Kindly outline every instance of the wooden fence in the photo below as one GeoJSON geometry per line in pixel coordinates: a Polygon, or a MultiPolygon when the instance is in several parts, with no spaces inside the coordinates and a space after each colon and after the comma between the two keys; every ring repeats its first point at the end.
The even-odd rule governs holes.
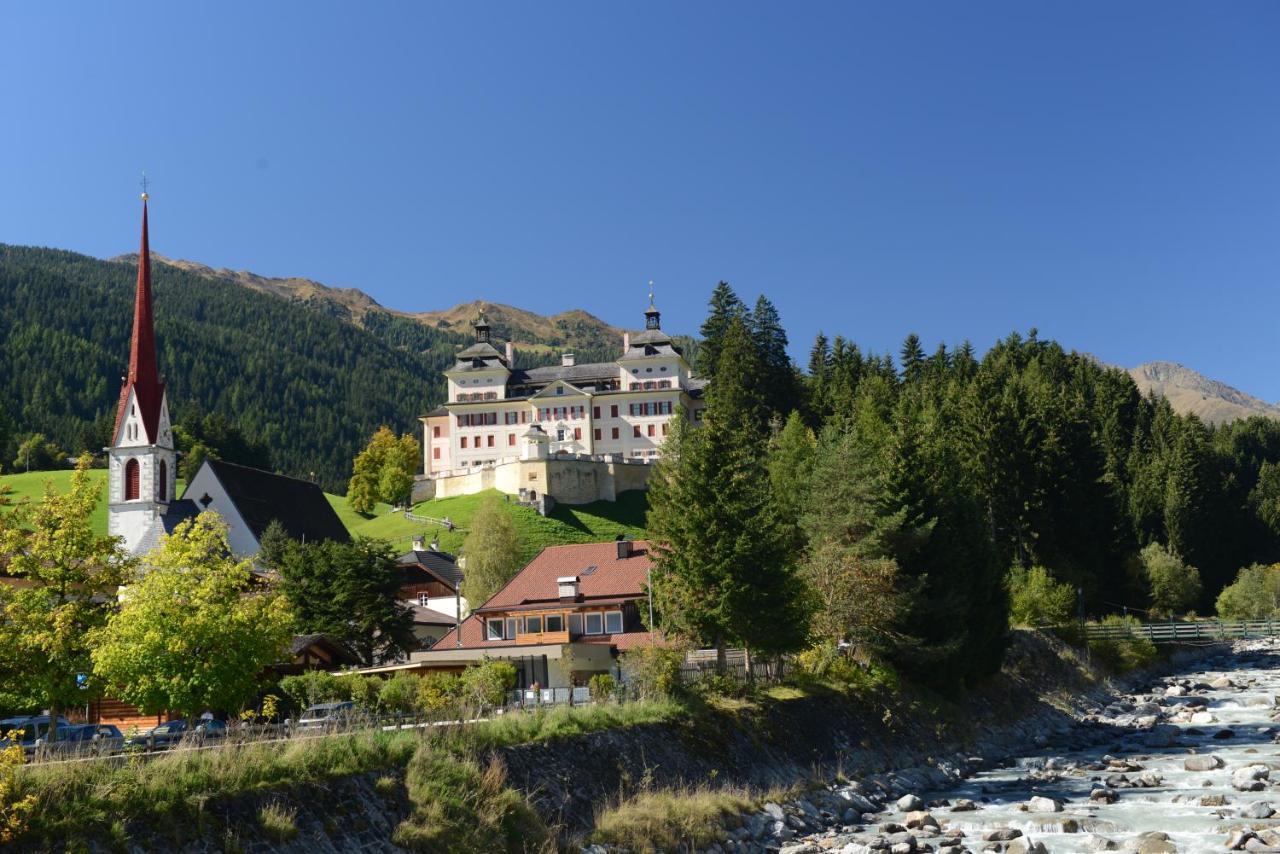
{"type": "Polygon", "coordinates": [[[1086,637],[1091,640],[1112,640],[1133,637],[1144,637],[1157,644],[1200,642],[1219,642],[1228,640],[1271,637],[1280,635],[1280,621],[1271,620],[1233,621],[1201,620],[1203,621],[1118,624],[1088,624],[1085,628],[1086,637]]]}

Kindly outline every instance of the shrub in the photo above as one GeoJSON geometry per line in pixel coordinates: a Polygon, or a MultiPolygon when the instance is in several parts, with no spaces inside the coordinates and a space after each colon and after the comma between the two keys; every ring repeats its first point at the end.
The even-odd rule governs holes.
{"type": "Polygon", "coordinates": [[[1142,549],[1140,555],[1150,590],[1153,614],[1171,614],[1183,611],[1192,605],[1200,595],[1202,587],[1199,571],[1195,567],[1185,564],[1177,553],[1154,541],[1142,549]]]}
{"type": "Polygon", "coordinates": [[[381,685],[378,696],[381,707],[393,713],[407,713],[415,710],[420,688],[421,678],[415,675],[407,673],[397,673],[381,685]]]}
{"type": "Polygon", "coordinates": [[[438,672],[431,672],[422,677],[417,696],[417,704],[420,709],[430,712],[444,709],[456,703],[461,689],[461,681],[457,675],[438,672]]]}
{"type": "MultiPolygon", "coordinates": [[[[1090,642],[1090,649],[1093,655],[1116,672],[1124,672],[1150,664],[1157,657],[1157,651],[1153,642],[1147,638],[1130,634],[1118,639],[1094,640],[1090,642]]],[[[1141,623],[1136,617],[1113,615],[1108,617],[1101,623],[1104,627],[1122,627],[1130,630],[1141,623]]]]}
{"type": "Polygon", "coordinates": [[[318,703],[333,702],[347,699],[349,687],[345,679],[327,671],[317,670],[310,670],[301,674],[286,676],[280,680],[280,689],[302,709],[318,703]]]}
{"type": "Polygon", "coordinates": [[[1280,615],[1280,564],[1272,565],[1254,564],[1239,570],[1234,582],[1221,591],[1216,603],[1216,610],[1219,618],[1233,620],[1248,620],[1267,619],[1280,615]]]}
{"type": "Polygon", "coordinates": [[[1006,580],[1010,606],[1009,619],[1012,625],[1032,627],[1058,626],[1070,623],[1076,595],[1070,584],[1055,581],[1047,569],[1038,565],[1028,569],[1016,565],[1008,573],[1006,580]]]}
{"type": "Polygon", "coordinates": [[[36,794],[20,794],[17,780],[17,768],[24,763],[24,751],[20,744],[12,744],[0,751],[0,843],[11,843],[27,830],[30,815],[36,804],[36,794]]]}
{"type": "Polygon", "coordinates": [[[460,677],[460,694],[464,701],[473,707],[502,705],[506,692],[514,686],[516,674],[515,667],[510,662],[485,659],[482,663],[465,669],[460,677]]]}
{"type": "Polygon", "coordinates": [[[726,822],[755,806],[755,799],[745,792],[726,789],[691,789],[647,790],[602,811],[597,816],[591,841],[637,852],[658,852],[708,848],[726,838],[726,822]]]}
{"type": "Polygon", "coordinates": [[[608,673],[597,673],[590,678],[589,683],[589,689],[592,699],[597,701],[597,702],[613,698],[617,689],[617,684],[614,678],[608,673]]]}
{"type": "Polygon", "coordinates": [[[346,698],[351,700],[359,707],[367,711],[373,711],[377,708],[379,696],[383,681],[380,677],[352,675],[341,678],[346,682],[346,698]]]}
{"type": "Polygon", "coordinates": [[[684,658],[683,651],[652,645],[633,648],[622,655],[620,662],[622,672],[633,696],[639,699],[662,699],[674,696],[680,688],[680,668],[684,658]]]}

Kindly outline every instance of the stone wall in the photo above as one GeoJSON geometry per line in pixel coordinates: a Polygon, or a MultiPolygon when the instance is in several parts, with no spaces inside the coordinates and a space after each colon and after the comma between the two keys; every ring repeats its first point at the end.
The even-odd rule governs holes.
{"type": "MultiPolygon", "coordinates": [[[[549,494],[559,503],[574,505],[588,504],[597,501],[615,501],[618,493],[645,488],[652,469],[652,464],[552,458],[548,460],[513,460],[456,475],[432,479],[429,497],[442,498],[474,494],[491,488],[510,495],[518,495],[521,489],[532,490],[539,495],[549,494]]],[[[428,488],[415,486],[414,500],[426,500],[417,496],[428,494],[428,488]]]]}

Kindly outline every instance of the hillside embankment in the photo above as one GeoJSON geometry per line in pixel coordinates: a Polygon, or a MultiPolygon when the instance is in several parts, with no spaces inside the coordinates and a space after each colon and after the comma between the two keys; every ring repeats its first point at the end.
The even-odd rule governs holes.
{"type": "Polygon", "coordinates": [[[587,841],[601,810],[639,793],[694,787],[757,792],[799,789],[841,777],[889,790],[939,780],[978,757],[992,763],[1030,751],[1071,728],[1076,711],[1140,679],[1186,667],[1201,651],[1176,651],[1139,675],[1110,681],[1072,648],[1042,633],[1015,632],[1002,672],[963,694],[942,696],[882,683],[847,692],[817,685],[773,690],[742,699],[709,698],[646,723],[467,751],[452,784],[453,765],[420,761],[427,751],[459,753],[455,746],[411,742],[411,734],[372,750],[336,741],[322,762],[301,753],[274,755],[263,772],[246,773],[241,765],[263,761],[251,750],[215,773],[191,763],[168,772],[116,770],[86,782],[65,771],[38,792],[41,798],[60,798],[57,822],[38,823],[15,846],[24,850],[152,851],[392,851],[404,845],[421,850],[540,850],[587,841]],[[139,804],[117,795],[123,786],[163,793],[165,772],[183,787],[159,810],[152,806],[111,814],[110,803],[139,804]]]}

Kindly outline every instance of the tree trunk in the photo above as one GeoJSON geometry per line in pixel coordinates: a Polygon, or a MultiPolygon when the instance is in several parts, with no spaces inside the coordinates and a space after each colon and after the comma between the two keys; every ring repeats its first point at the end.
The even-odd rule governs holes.
{"type": "Polygon", "coordinates": [[[746,678],[749,683],[753,681],[754,677],[752,665],[752,658],[749,646],[744,646],[744,660],[746,671],[746,678]]]}
{"type": "Polygon", "coordinates": [[[727,659],[725,639],[721,636],[716,637],[716,658],[717,672],[721,674],[725,672],[727,665],[727,659]]]}

